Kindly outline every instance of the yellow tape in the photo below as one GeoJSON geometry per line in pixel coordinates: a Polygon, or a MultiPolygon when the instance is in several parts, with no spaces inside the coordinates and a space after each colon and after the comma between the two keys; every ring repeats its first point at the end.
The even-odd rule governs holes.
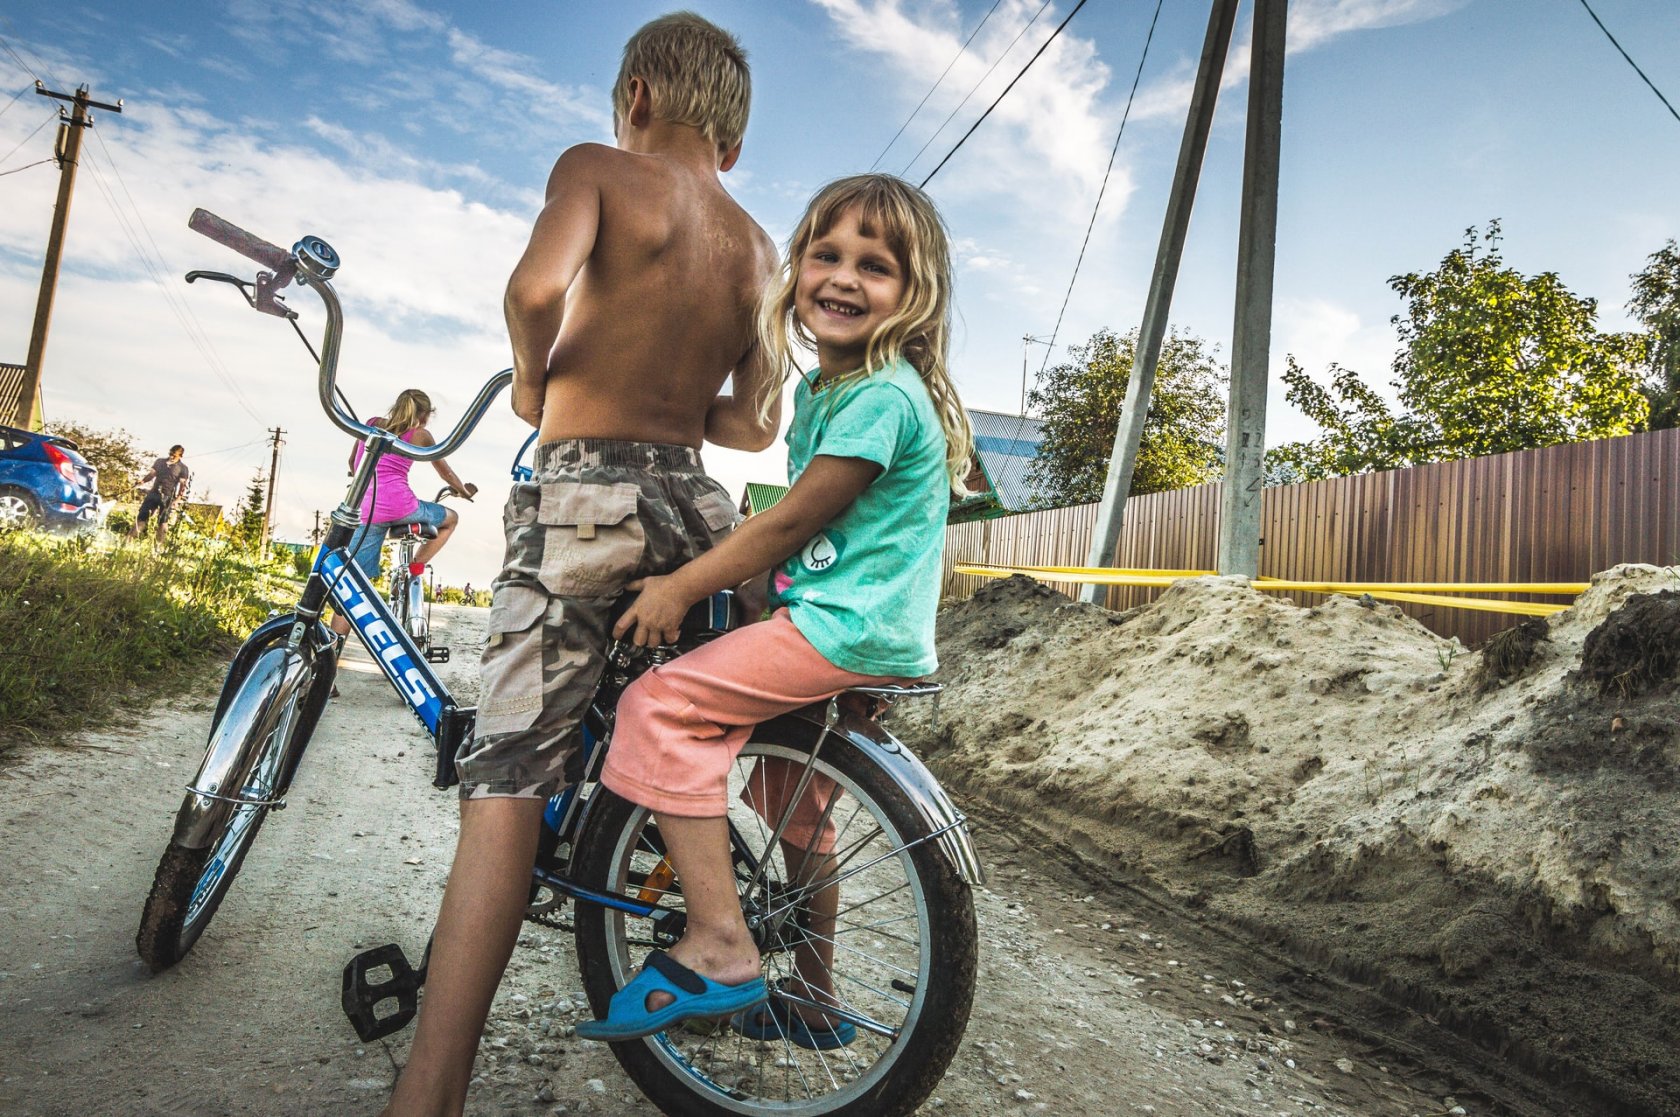
{"type": "MultiPolygon", "coordinates": [[[[1347,583],[1305,582],[1263,578],[1250,582],[1254,589],[1271,592],[1310,592],[1343,594],[1442,607],[1502,612],[1518,615],[1547,616],[1569,608],[1566,604],[1504,601],[1446,596],[1441,593],[1497,592],[1576,595],[1588,589],[1587,583],[1543,583],[1521,584],[1489,583],[1347,583]],[[1425,594],[1419,590],[1439,591],[1425,594]]],[[[999,578],[1020,574],[1040,580],[1076,582],[1082,584],[1165,587],[1182,578],[1210,574],[1205,571],[1148,571],[1100,568],[1013,566],[956,562],[952,570],[959,575],[999,578]]]]}
{"type": "Polygon", "coordinates": [[[1380,592],[1431,593],[1518,593],[1577,596],[1591,587],[1589,583],[1350,583],[1297,581],[1262,577],[1255,582],[1256,588],[1328,593],[1375,593],[1380,592]]]}
{"type": "MultiPolygon", "coordinates": [[[[1459,598],[1443,596],[1385,591],[1369,591],[1369,596],[1381,599],[1444,607],[1499,612],[1530,616],[1548,616],[1568,609],[1568,605],[1553,603],[1517,602],[1472,598],[1459,598]]],[[[1260,589],[1271,589],[1271,586],[1256,586],[1260,589]]]]}

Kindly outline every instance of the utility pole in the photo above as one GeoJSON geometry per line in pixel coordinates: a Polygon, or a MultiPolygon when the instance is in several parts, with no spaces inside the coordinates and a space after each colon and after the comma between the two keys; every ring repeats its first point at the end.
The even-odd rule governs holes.
{"type": "Polygon", "coordinates": [[[1265,421],[1268,383],[1275,258],[1287,10],[1285,0],[1257,0],[1254,8],[1248,112],[1238,250],[1225,475],[1218,555],[1219,573],[1254,578],[1259,574],[1265,421]]]}
{"type": "Polygon", "coordinates": [[[24,375],[15,424],[26,429],[37,430],[41,428],[41,400],[42,366],[82,137],[82,131],[93,123],[88,110],[93,108],[122,113],[122,99],[113,104],[90,100],[86,84],[81,85],[73,95],[49,90],[37,79],[36,94],[72,103],[73,111],[67,118],[60,108],[60,125],[55,144],[55,154],[60,170],[60,179],[24,375]]]}
{"type": "Polygon", "coordinates": [[[1024,419],[1027,415],[1028,379],[1028,352],[1031,344],[1043,344],[1049,346],[1053,339],[1035,337],[1030,335],[1023,335],[1023,359],[1021,405],[1021,415],[1024,419]]]}
{"type": "MultiPolygon", "coordinates": [[[[1088,553],[1087,566],[1100,567],[1112,563],[1123,525],[1125,504],[1131,487],[1187,231],[1238,7],[1237,0],[1214,0],[1208,25],[1158,249],[1126,395],[1105,480],[1104,492],[1088,553]]],[[[1108,587],[1088,584],[1081,588],[1081,600],[1094,604],[1106,599],[1108,587]]]]}
{"type": "Polygon", "coordinates": [[[321,514],[319,510],[314,511],[314,527],[311,533],[311,539],[312,543],[319,546],[322,536],[320,521],[321,514]]]}
{"type": "Polygon", "coordinates": [[[265,551],[270,540],[270,527],[272,520],[273,504],[278,468],[278,457],[284,431],[280,428],[270,428],[272,453],[266,500],[264,510],[261,543],[265,551]]]}

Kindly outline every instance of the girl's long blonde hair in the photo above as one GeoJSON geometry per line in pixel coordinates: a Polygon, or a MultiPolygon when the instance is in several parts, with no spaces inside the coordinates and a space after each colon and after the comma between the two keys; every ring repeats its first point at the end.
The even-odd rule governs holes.
{"type": "Polygon", "coordinates": [[[408,389],[401,392],[394,403],[387,411],[383,419],[375,420],[372,425],[379,426],[400,436],[419,425],[423,418],[434,411],[429,397],[424,391],[417,389],[408,389]]]}
{"type": "Polygon", "coordinates": [[[862,174],[837,180],[818,190],[790,239],[786,259],[760,300],[757,324],[758,341],[771,368],[782,374],[770,379],[776,386],[761,402],[761,413],[767,415],[787,375],[799,372],[798,350],[815,349],[815,342],[795,313],[795,292],[802,259],[813,241],[827,234],[842,214],[855,208],[861,231],[886,241],[904,271],[904,290],[899,306],[867,342],[864,366],[841,379],[861,378],[902,359],[920,374],[936,410],[947,442],[947,465],[952,491],[964,496],[973,448],[972,427],[951,380],[947,361],[951,326],[952,272],[948,235],[940,214],[925,193],[894,175],[862,174]]]}

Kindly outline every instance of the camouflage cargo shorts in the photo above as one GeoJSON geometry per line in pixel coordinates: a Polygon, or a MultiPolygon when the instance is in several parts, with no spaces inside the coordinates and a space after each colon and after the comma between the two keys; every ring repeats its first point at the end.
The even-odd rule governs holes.
{"type": "Polygon", "coordinates": [[[514,485],[503,514],[507,545],[503,570],[494,582],[487,646],[481,661],[481,692],[474,737],[456,758],[461,797],[549,797],[565,784],[564,762],[581,741],[581,720],[599,680],[610,639],[608,613],[628,581],[672,571],[713,546],[732,529],[737,514],[724,488],[703,472],[698,451],[685,446],[589,439],[555,441],[538,446],[533,479],[514,485]]]}

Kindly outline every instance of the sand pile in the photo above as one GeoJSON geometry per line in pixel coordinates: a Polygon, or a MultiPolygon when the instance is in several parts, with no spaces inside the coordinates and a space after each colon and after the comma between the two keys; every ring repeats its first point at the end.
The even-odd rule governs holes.
{"type": "Polygon", "coordinates": [[[1080,605],[1020,577],[997,583],[941,614],[941,713],[906,710],[896,725],[942,775],[1100,855],[1117,858],[1189,901],[1299,951],[1379,984],[1470,1034],[1543,1068],[1596,1082],[1594,1097],[1632,1112],[1667,1112],[1680,1105],[1680,579],[1673,570],[1626,565],[1601,574],[1570,611],[1516,628],[1476,653],[1434,635],[1391,606],[1343,597],[1306,609],[1218,577],[1181,581],[1150,606],[1120,614],[1080,605]]]}

